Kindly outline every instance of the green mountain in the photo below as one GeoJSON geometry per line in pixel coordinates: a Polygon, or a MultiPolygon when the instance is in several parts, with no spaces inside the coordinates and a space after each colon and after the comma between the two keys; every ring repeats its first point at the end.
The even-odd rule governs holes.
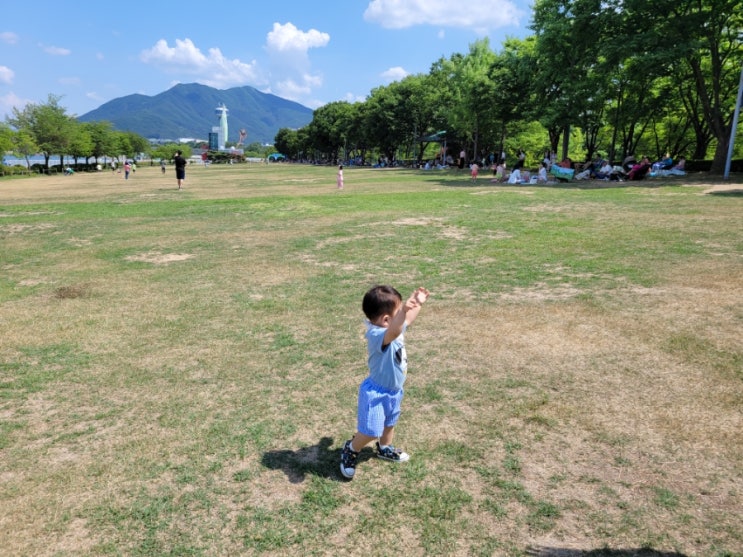
{"type": "Polygon", "coordinates": [[[249,86],[220,90],[198,84],[179,84],[166,91],[154,96],[134,94],[109,101],[98,108],[79,117],[80,121],[110,121],[116,130],[134,132],[144,137],[165,140],[176,140],[187,137],[206,140],[213,127],[218,125],[219,117],[215,109],[223,104],[228,108],[228,134],[227,141],[237,143],[241,128],[247,131],[246,144],[254,142],[273,143],[276,134],[280,128],[298,129],[312,121],[313,111],[303,105],[269,94],[263,93],[249,86]]]}

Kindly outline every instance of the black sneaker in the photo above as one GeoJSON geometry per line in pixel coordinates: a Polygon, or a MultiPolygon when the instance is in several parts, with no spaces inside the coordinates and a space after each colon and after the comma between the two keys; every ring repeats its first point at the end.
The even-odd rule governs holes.
{"type": "Polygon", "coordinates": [[[344,445],[341,455],[340,472],[347,479],[353,479],[355,474],[355,470],[358,458],[358,452],[354,452],[351,448],[351,440],[348,440],[344,445]]]}
{"type": "Polygon", "coordinates": [[[400,449],[397,449],[393,446],[389,446],[383,449],[382,449],[380,445],[377,441],[376,446],[377,457],[394,462],[405,462],[409,460],[409,455],[400,449]]]}

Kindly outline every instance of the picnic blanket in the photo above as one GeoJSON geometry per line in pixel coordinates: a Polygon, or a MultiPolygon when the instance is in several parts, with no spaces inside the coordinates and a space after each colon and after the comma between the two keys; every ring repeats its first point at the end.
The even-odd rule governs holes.
{"type": "Polygon", "coordinates": [[[564,181],[568,181],[572,180],[575,172],[575,170],[571,168],[564,168],[557,165],[553,164],[550,169],[550,174],[559,180],[564,181]]]}

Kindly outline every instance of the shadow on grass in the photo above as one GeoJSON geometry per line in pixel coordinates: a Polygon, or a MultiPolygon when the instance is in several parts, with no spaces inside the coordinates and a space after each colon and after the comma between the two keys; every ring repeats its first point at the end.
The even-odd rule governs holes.
{"type": "Polygon", "coordinates": [[[706,193],[709,195],[724,197],[743,197],[743,189],[734,189],[732,190],[726,190],[712,191],[706,193]]]}
{"type": "Polygon", "coordinates": [[[532,188],[566,190],[596,190],[601,189],[638,188],[657,188],[661,187],[681,185],[677,182],[655,180],[615,181],[589,180],[565,181],[551,182],[539,184],[524,183],[522,184],[512,184],[505,182],[492,182],[488,180],[479,180],[473,183],[470,179],[465,180],[463,176],[461,180],[438,180],[441,186],[449,188],[469,188],[492,187],[495,189],[500,188],[532,188]]]}
{"type": "MultiPolygon", "coordinates": [[[[287,449],[269,451],[263,454],[261,461],[262,465],[270,469],[283,471],[291,483],[302,483],[309,476],[314,476],[342,481],[347,481],[342,476],[339,469],[341,448],[330,449],[335,441],[329,437],[322,437],[316,445],[293,450],[287,449]]],[[[371,459],[373,455],[370,451],[364,450],[359,455],[359,462],[371,459]]]]}
{"type": "Polygon", "coordinates": [[[663,552],[645,548],[629,549],[611,549],[607,548],[591,550],[579,550],[549,547],[534,547],[527,549],[526,554],[535,557],[687,557],[683,554],[675,552],[663,552]]]}

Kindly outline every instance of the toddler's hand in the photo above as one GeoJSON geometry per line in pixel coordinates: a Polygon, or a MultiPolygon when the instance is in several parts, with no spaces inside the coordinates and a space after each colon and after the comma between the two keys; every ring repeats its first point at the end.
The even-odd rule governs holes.
{"type": "Polygon", "coordinates": [[[422,305],[428,298],[430,294],[428,290],[423,287],[418,287],[411,296],[411,299],[418,305],[422,305]]]}

